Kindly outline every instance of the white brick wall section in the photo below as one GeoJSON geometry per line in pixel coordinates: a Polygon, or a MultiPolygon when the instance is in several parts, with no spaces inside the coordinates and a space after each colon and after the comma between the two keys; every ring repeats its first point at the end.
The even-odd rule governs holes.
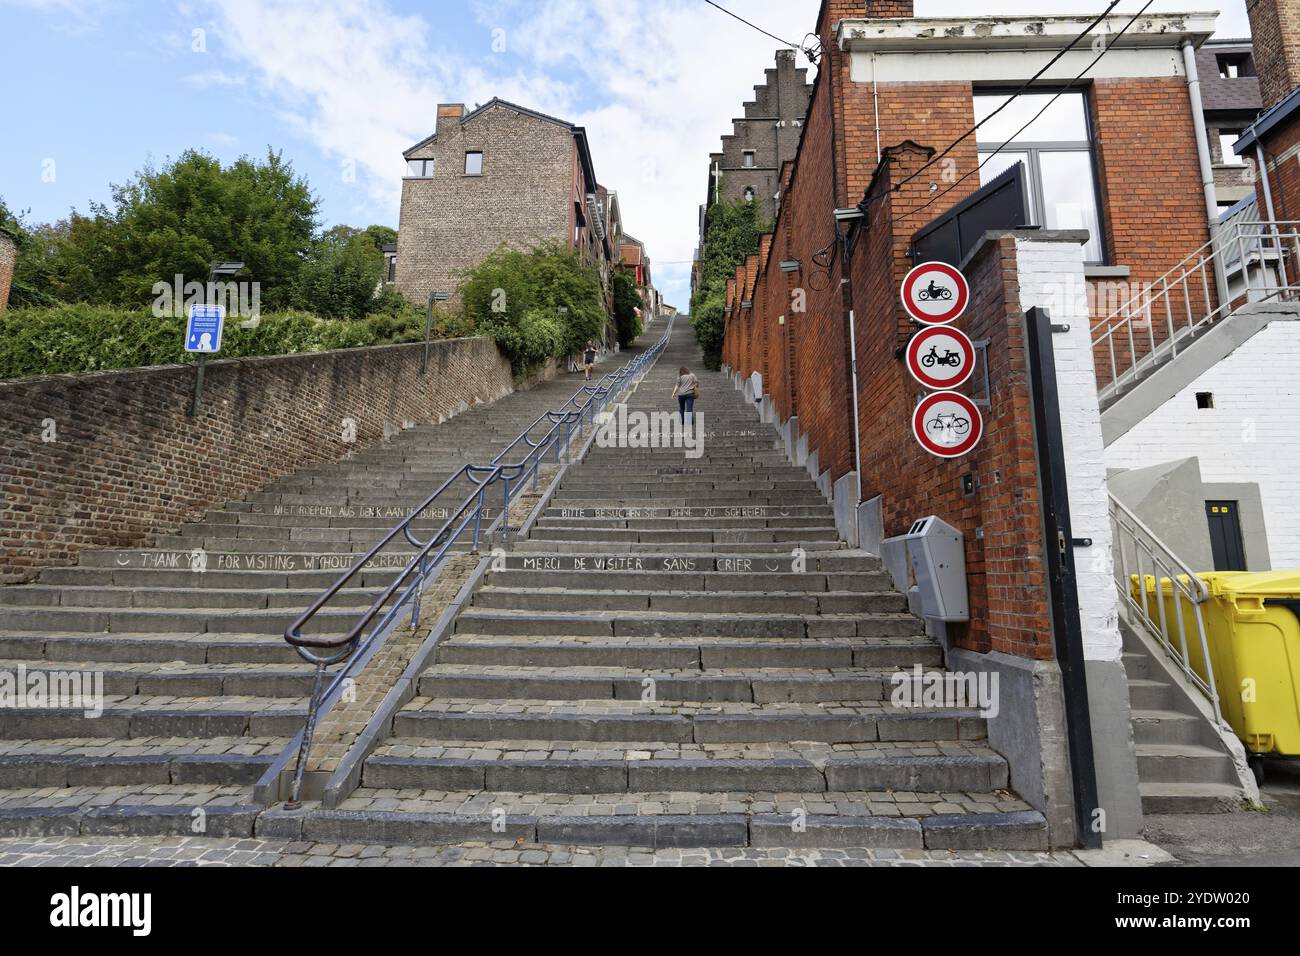
{"type": "Polygon", "coordinates": [[[1194,456],[1199,459],[1202,478],[1206,483],[1255,482],[1260,488],[1271,562],[1274,569],[1300,568],[1300,376],[1300,321],[1274,321],[1174,396],[1107,449],[1107,465],[1112,468],[1137,468],[1194,456]],[[1213,393],[1214,409],[1198,409],[1196,394],[1202,392],[1213,393]]]}
{"type": "Polygon", "coordinates": [[[1085,659],[1111,661],[1121,658],[1122,642],[1118,626],[1118,596],[1114,580],[1106,476],[1107,467],[1093,363],[1082,246],[1077,243],[1016,240],[1021,304],[1027,310],[1036,306],[1049,310],[1053,324],[1068,324],[1071,331],[1052,335],[1054,350],[1072,528],[1075,538],[1092,538],[1092,547],[1074,549],[1085,659]]]}

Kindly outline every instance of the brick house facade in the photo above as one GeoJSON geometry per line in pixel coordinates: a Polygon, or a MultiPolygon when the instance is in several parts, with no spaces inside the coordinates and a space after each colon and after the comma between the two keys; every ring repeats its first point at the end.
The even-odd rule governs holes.
{"type": "Polygon", "coordinates": [[[502,245],[524,249],[540,242],[552,242],[578,249],[598,265],[607,280],[612,259],[606,224],[608,214],[598,198],[599,190],[585,130],[564,121],[496,98],[468,114],[460,104],[438,106],[436,133],[404,153],[408,170],[403,182],[395,271],[396,286],[408,299],[423,304],[432,293],[455,293],[463,273],[502,245]]]}
{"type": "MultiPolygon", "coordinates": [[[[861,534],[867,508],[879,524],[866,548],[903,533],[920,517],[937,513],[964,533],[971,621],[944,626],[945,641],[966,664],[1053,681],[1059,652],[1053,624],[1032,398],[1027,388],[1022,275],[1028,270],[1045,289],[1058,266],[1074,289],[1090,284],[1099,303],[1105,284],[1137,285],[1155,280],[1209,240],[1212,211],[1204,187],[1196,121],[1202,105],[1193,97],[1184,56],[1210,39],[1214,20],[1190,14],[1155,14],[1136,21],[1093,68],[1096,51],[1087,43],[1064,55],[1039,85],[996,114],[994,110],[1092,22],[1092,16],[915,18],[911,1],[823,0],[817,27],[822,53],[807,118],[770,239],[740,267],[729,291],[723,362],[743,380],[759,372],[764,413],[788,431],[792,456],[807,464],[843,519],[845,534],[861,534]],[[963,459],[938,459],[923,451],[911,435],[911,415],[921,391],[898,358],[914,330],[898,299],[916,234],[1009,166],[1013,158],[1025,169],[1027,223],[967,249],[964,262],[974,301],[961,326],[971,337],[987,342],[985,441],[963,459]],[[864,213],[848,223],[837,210],[864,213]],[[1039,235],[1051,252],[1033,252],[1039,235]],[[1086,69],[1087,81],[1066,86],[1086,69]]],[[[1088,511],[1090,546],[1074,560],[1104,568],[1088,597],[1089,683],[1097,677],[1100,701],[1127,700],[1103,507],[1100,522],[1088,511]]],[[[1075,396],[1090,407],[1093,453],[1072,463],[1091,471],[1085,510],[1106,499],[1095,384],[1075,396]]],[[[1102,741],[1112,771],[1133,782],[1107,806],[1134,805],[1136,783],[1131,739],[1102,741]]],[[[1072,318],[1071,376],[1090,382],[1087,300],[1072,318]]],[[[1059,766],[1044,748],[1039,767],[1048,804],[1063,799],[1059,766]]],[[[1114,15],[1098,32],[1116,37],[1132,16],[1114,15]]],[[[1045,729],[1055,718],[1040,710],[1024,720],[1045,729]]],[[[973,398],[984,389],[982,373],[962,390],[973,398]]],[[[1037,700],[1062,700],[1060,685],[1037,700]]]]}
{"type": "Polygon", "coordinates": [[[743,104],[743,116],[733,120],[731,133],[722,137],[722,150],[710,154],[706,200],[701,209],[701,228],[703,224],[703,210],[717,198],[732,201],[747,198],[758,204],[760,221],[770,222],[775,218],[782,166],[795,157],[812,91],[805,69],[797,68],[795,51],[783,50],[776,54],[775,66],[767,70],[764,84],[754,87],[755,98],[743,104]]]}
{"type": "Polygon", "coordinates": [[[1245,132],[1234,148],[1239,155],[1251,158],[1260,170],[1256,184],[1260,218],[1287,221],[1300,221],[1300,0],[1250,0],[1247,5],[1255,41],[1255,60],[1259,73],[1265,111],[1245,132]]]}

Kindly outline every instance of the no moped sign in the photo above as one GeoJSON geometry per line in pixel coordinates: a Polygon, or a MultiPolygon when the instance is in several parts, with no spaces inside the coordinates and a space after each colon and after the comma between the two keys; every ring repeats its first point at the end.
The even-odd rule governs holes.
{"type": "Polygon", "coordinates": [[[979,409],[970,398],[956,392],[944,391],[928,395],[918,404],[913,417],[913,433],[924,449],[936,456],[947,459],[960,457],[972,451],[981,441],[984,425],[979,409]]]}
{"type": "Polygon", "coordinates": [[[906,350],[907,367],[914,378],[922,385],[931,389],[946,390],[955,388],[965,383],[971,376],[974,370],[976,354],[972,341],[964,332],[947,326],[932,326],[922,330],[912,338],[906,350]]]}
{"type": "Polygon", "coordinates": [[[902,285],[901,294],[902,302],[907,312],[913,319],[926,325],[944,325],[954,321],[965,312],[970,300],[969,284],[963,274],[955,268],[943,262],[928,262],[917,266],[908,273],[902,285]]]}

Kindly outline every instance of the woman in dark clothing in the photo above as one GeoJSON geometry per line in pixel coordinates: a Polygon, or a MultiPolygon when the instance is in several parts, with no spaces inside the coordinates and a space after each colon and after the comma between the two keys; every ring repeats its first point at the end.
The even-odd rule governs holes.
{"type": "Polygon", "coordinates": [[[679,377],[672,394],[678,401],[680,414],[684,425],[689,414],[693,420],[693,405],[699,393],[699,382],[696,376],[686,367],[680,367],[679,372],[679,377]]]}

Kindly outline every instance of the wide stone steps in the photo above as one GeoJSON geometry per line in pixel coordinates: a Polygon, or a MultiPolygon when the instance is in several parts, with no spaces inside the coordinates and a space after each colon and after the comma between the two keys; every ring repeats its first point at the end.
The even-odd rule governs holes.
{"type": "Polygon", "coordinates": [[[563,592],[570,590],[590,591],[600,587],[609,591],[636,591],[655,587],[654,593],[675,592],[701,593],[776,592],[799,595],[834,593],[883,592],[889,587],[889,578],[883,571],[851,573],[720,572],[622,571],[572,569],[557,570],[516,568],[494,572],[489,587],[503,589],[539,589],[563,592]]]}
{"type": "Polygon", "coordinates": [[[27,662],[29,667],[42,662],[95,662],[99,666],[122,663],[176,663],[221,665],[232,664],[250,665],[295,663],[302,660],[283,639],[282,633],[217,635],[192,633],[112,634],[58,633],[44,630],[20,631],[7,629],[0,632],[0,655],[27,662]]]}
{"type": "Polygon", "coordinates": [[[104,738],[123,739],[160,736],[194,738],[241,736],[279,736],[287,739],[301,729],[306,713],[305,700],[227,695],[217,700],[168,696],[150,697],[105,697],[102,712],[79,708],[25,707],[7,708],[0,712],[0,739],[21,740],[72,738],[104,738]]]}
{"type": "Polygon", "coordinates": [[[806,638],[790,641],[778,639],[714,638],[703,641],[696,639],[595,638],[584,636],[525,636],[463,635],[438,647],[436,659],[439,663],[545,667],[608,666],[644,669],[788,668],[803,667],[830,668],[938,665],[942,656],[934,644],[872,641],[849,638],[806,638]]]}
{"type": "Polygon", "coordinates": [[[907,613],[874,613],[809,615],[761,613],[723,613],[601,610],[583,613],[535,609],[519,610],[471,607],[462,611],[456,623],[456,634],[555,634],[596,636],[673,637],[732,636],[753,638],[856,637],[908,636],[920,633],[921,624],[907,613]]]}
{"type": "MultiPolygon", "coordinates": [[[[165,609],[170,608],[209,609],[249,609],[292,608],[300,611],[319,596],[322,589],[186,587],[76,586],[39,585],[17,586],[0,590],[0,605],[32,607],[165,609]]],[[[341,590],[333,603],[345,606],[370,606],[384,591],[374,586],[341,590]]]]}
{"type": "Polygon", "coordinates": [[[337,810],[322,810],[305,820],[303,839],[338,843],[360,842],[363,834],[379,834],[386,843],[422,845],[492,838],[556,844],[609,844],[656,848],[693,847],[863,847],[905,849],[978,849],[1041,850],[1047,846],[1044,818],[1009,792],[921,792],[900,795],[864,791],[799,793],[749,792],[670,792],[639,794],[634,801],[623,794],[578,795],[477,790],[457,791],[361,788],[337,810]]]}
{"type": "Polygon", "coordinates": [[[573,702],[569,701],[515,700],[503,705],[473,700],[418,698],[394,718],[394,739],[411,737],[438,740],[620,741],[690,743],[759,743],[776,740],[834,744],[938,740],[983,740],[986,735],[985,723],[976,711],[907,709],[881,702],[848,704],[736,703],[724,704],[658,703],[618,700],[573,702]]]}
{"type": "Polygon", "coordinates": [[[126,741],[106,741],[88,737],[35,740],[0,740],[0,789],[61,788],[91,786],[198,784],[253,784],[267,770],[286,744],[286,737],[231,736],[194,740],[165,736],[141,736],[126,741]]]}
{"type": "Polygon", "coordinates": [[[707,702],[799,702],[888,701],[894,686],[891,678],[896,669],[790,667],[697,669],[685,668],[677,670],[581,665],[549,667],[437,663],[426,670],[417,683],[418,694],[435,698],[586,700],[608,699],[707,702]]]}
{"type": "MultiPolygon", "coordinates": [[[[867,592],[800,592],[702,591],[596,590],[494,586],[482,587],[474,596],[472,606],[508,610],[548,609],[558,611],[616,611],[643,610],[673,612],[813,614],[818,615],[879,613],[901,613],[907,610],[906,599],[895,591],[867,592]]],[[[641,581],[643,586],[654,582],[641,581]]]]}
{"type": "Polygon", "coordinates": [[[16,788],[0,790],[0,836],[15,837],[89,835],[251,837],[262,807],[249,801],[250,788],[245,784],[181,783],[166,784],[137,782],[123,785],[92,784],[67,787],[16,788]]]}
{"type": "Polygon", "coordinates": [[[443,740],[401,739],[385,744],[366,760],[363,776],[364,786],[456,790],[476,789],[588,794],[667,791],[750,791],[758,789],[803,793],[830,790],[994,790],[1006,787],[1008,768],[1003,758],[983,745],[966,741],[822,744],[806,743],[681,743],[666,741],[637,741],[443,740]]]}

